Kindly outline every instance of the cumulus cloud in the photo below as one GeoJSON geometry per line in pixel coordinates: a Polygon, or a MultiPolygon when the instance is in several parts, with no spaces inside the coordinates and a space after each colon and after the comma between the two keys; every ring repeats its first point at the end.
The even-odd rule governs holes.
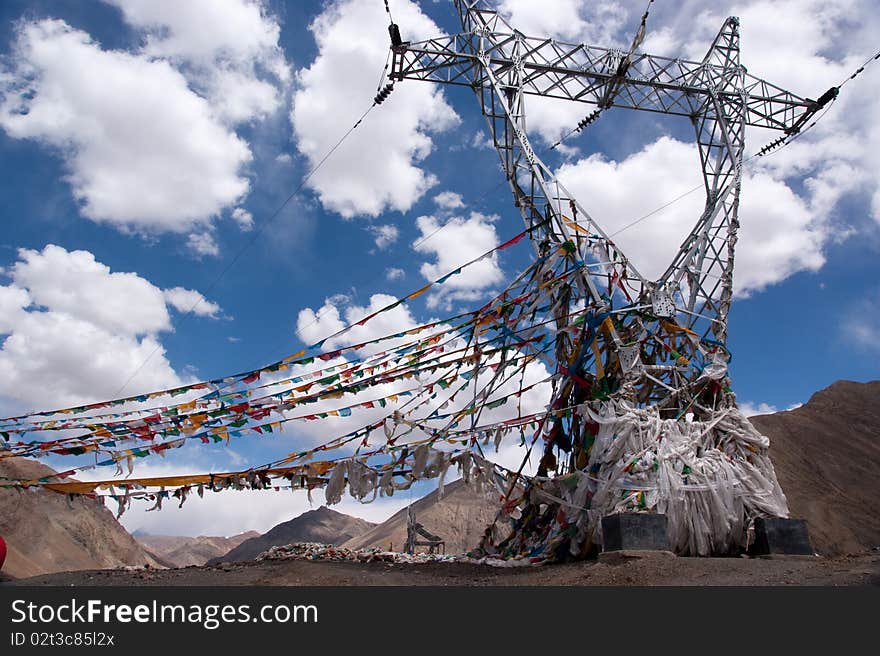
{"type": "MultiPolygon", "coordinates": [[[[780,410],[777,406],[763,402],[755,403],[747,401],[745,402],[738,402],[738,406],[745,416],[749,417],[757,415],[765,415],[780,412],[780,410]]],[[[804,403],[797,402],[786,407],[783,411],[791,411],[801,407],[804,403]]]]}
{"type": "MultiPolygon", "coordinates": [[[[560,167],[558,176],[575,197],[587,200],[586,208],[621,248],[643,275],[654,280],[665,271],[682,241],[701,214],[705,202],[702,187],[690,192],[700,185],[699,158],[695,145],[664,137],[620,162],[616,162],[597,155],[560,167]],[[684,198],[619,234],[614,234],[659,207],[685,194],[684,198]]],[[[740,236],[737,244],[735,286],[738,293],[744,294],[780,281],[799,270],[817,270],[825,261],[821,250],[829,238],[827,217],[813,208],[784,183],[762,172],[745,175],[740,210],[740,236]]]]}
{"type": "Polygon", "coordinates": [[[70,251],[55,245],[48,245],[41,251],[21,249],[9,273],[11,283],[0,287],[0,335],[3,339],[0,349],[0,395],[9,405],[45,408],[112,398],[136,370],[138,374],[125,389],[132,393],[180,385],[184,379],[171,366],[157,335],[173,329],[167,304],[176,305],[166,294],[180,301],[183,296],[202,295],[187,289],[162,290],[134,273],[112,271],[87,251],[70,251]]]}
{"type": "Polygon", "coordinates": [[[549,0],[539,3],[528,0],[503,0],[499,5],[499,10],[513,28],[518,30],[529,36],[548,36],[564,41],[614,46],[621,46],[619,34],[630,13],[630,8],[621,6],[620,2],[605,0],[593,1],[588,3],[577,0],[549,0]]]}
{"type": "Polygon", "coordinates": [[[260,1],[238,0],[191,0],[183,4],[172,0],[104,0],[121,8],[125,21],[145,32],[146,40],[143,53],[151,58],[162,58],[183,64],[194,83],[223,119],[233,122],[240,122],[264,117],[274,112],[280,104],[280,83],[286,82],[291,76],[283,52],[279,46],[280,26],[260,1]]]}
{"type": "Polygon", "coordinates": [[[433,201],[440,208],[449,210],[460,209],[465,206],[461,194],[450,191],[444,191],[434,196],[433,201]]]}
{"type": "MultiPolygon", "coordinates": [[[[498,218],[471,211],[469,218],[452,217],[442,226],[435,216],[420,216],[415,222],[422,236],[412,247],[418,252],[433,257],[433,261],[423,263],[419,271],[425,279],[431,281],[438,279],[495,247],[500,243],[493,222],[498,218]]],[[[482,297],[492,288],[504,281],[504,275],[498,262],[497,253],[473,264],[450,278],[436,290],[432,290],[427,299],[429,308],[441,307],[448,311],[457,302],[474,301],[482,297]]]]}
{"type": "MultiPolygon", "coordinates": [[[[739,16],[741,23],[742,62],[750,72],[801,95],[816,98],[831,86],[838,84],[877,51],[876,34],[880,26],[880,18],[869,0],[839,0],[830,3],[819,0],[785,0],[778,2],[752,0],[738,3],[730,13],[739,16]]],[[[820,211],[829,212],[843,195],[855,192],[867,192],[871,200],[874,220],[880,221],[880,129],[875,118],[880,108],[880,76],[875,68],[842,89],[839,99],[815,128],[778,153],[757,162],[777,179],[805,179],[808,184],[808,199],[820,211]]],[[[678,33],[684,51],[693,57],[704,50],[725,17],[714,4],[700,3],[696,21],[678,33]]],[[[777,135],[753,128],[746,134],[752,152],[777,135]]]]}
{"type": "Polygon", "coordinates": [[[383,250],[397,241],[399,234],[399,230],[396,226],[389,224],[383,225],[375,225],[370,227],[370,232],[373,234],[376,247],[383,250]]]}
{"type": "Polygon", "coordinates": [[[113,332],[131,335],[157,332],[171,329],[171,324],[161,291],[148,281],[133,273],[113,272],[87,251],[68,251],[56,245],[48,245],[41,251],[23,249],[19,250],[19,260],[13,266],[11,271],[14,287],[28,292],[31,304],[53,310],[84,321],[91,321],[113,332]]]}
{"type": "MultiPolygon", "coordinates": [[[[236,133],[237,126],[266,118],[278,109],[291,76],[279,43],[280,25],[258,0],[195,0],[183,4],[166,0],[104,0],[120,9],[122,18],[139,32],[143,45],[136,51],[106,50],[88,34],[60,20],[22,20],[16,26],[13,48],[4,69],[0,69],[0,127],[13,138],[34,140],[54,149],[63,158],[69,183],[82,215],[92,220],[139,233],[173,232],[184,233],[209,226],[222,211],[238,203],[250,190],[245,168],[253,158],[248,142],[236,133]]],[[[250,220],[238,220],[243,230],[249,228],[250,220]]]]}
{"type": "Polygon", "coordinates": [[[166,61],[154,60],[124,52],[103,50],[89,35],[57,19],[19,25],[12,57],[12,68],[0,84],[0,125],[12,138],[33,139],[57,149],[65,160],[68,181],[85,217],[132,230],[182,232],[207,220],[248,192],[249,182],[239,174],[241,167],[252,158],[247,144],[217,119],[209,103],[189,88],[186,78],[166,61]]]}
{"type": "MultiPolygon", "coordinates": [[[[376,108],[311,179],[309,184],[317,193],[323,206],[348,218],[358,215],[377,216],[387,209],[406,211],[429,189],[436,184],[436,177],[418,166],[434,148],[431,134],[443,131],[458,123],[458,117],[447,103],[437,84],[404,83],[398,85],[382,106],[376,108]]],[[[314,166],[368,105],[376,92],[375,85],[388,53],[387,18],[380,4],[367,0],[341,0],[331,4],[309,26],[318,45],[318,55],[310,65],[298,72],[291,119],[298,149],[314,166]]],[[[412,2],[395,2],[394,13],[408,40],[417,40],[439,35],[442,31],[412,2]]]]}
{"type": "Polygon", "coordinates": [[[778,408],[776,406],[763,402],[761,402],[756,404],[748,401],[738,403],[739,408],[743,413],[747,417],[770,414],[778,412],[778,408]]]}
{"type": "Polygon", "coordinates": [[[253,229],[253,215],[248,211],[240,207],[234,209],[231,214],[232,219],[237,223],[242,231],[247,232],[253,229]]]}
{"type": "Polygon", "coordinates": [[[217,318],[221,310],[218,304],[208,300],[199,292],[181,287],[174,287],[174,288],[163,290],[163,295],[166,302],[172,306],[178,311],[184,313],[192,313],[198,316],[203,316],[213,318],[217,318]]]}
{"type": "MultiPolygon", "coordinates": [[[[396,298],[387,294],[373,294],[367,307],[350,304],[348,297],[340,296],[328,298],[320,309],[316,311],[310,308],[306,308],[300,311],[297,318],[297,333],[303,341],[309,344],[319,341],[339,331],[347,325],[359,322],[366,316],[396,302],[396,298]]],[[[327,340],[324,344],[324,350],[333,350],[343,346],[359,344],[384,336],[402,332],[419,325],[406,305],[402,304],[390,310],[382,313],[363,326],[356,326],[340,337],[327,340]]],[[[364,349],[365,353],[387,349],[394,341],[388,341],[379,346],[364,349]]]]}
{"type": "Polygon", "coordinates": [[[402,269],[394,267],[390,267],[386,269],[385,274],[387,280],[392,281],[399,280],[405,277],[405,271],[402,269]]]}
{"type": "Polygon", "coordinates": [[[206,256],[218,256],[220,251],[213,234],[209,232],[197,232],[189,235],[187,241],[187,248],[198,258],[206,256]]]}

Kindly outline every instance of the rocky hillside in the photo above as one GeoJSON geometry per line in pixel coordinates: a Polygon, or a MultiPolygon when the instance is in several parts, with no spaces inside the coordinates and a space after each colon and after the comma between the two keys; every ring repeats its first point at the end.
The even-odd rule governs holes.
{"type": "Polygon", "coordinates": [[[246,540],[221,557],[211,559],[207,564],[214,564],[218,562],[237,562],[253,560],[260,554],[273,546],[299,542],[316,542],[328,544],[339,545],[372,529],[376,525],[362,519],[349,516],[323,506],[315,510],[310,510],[295,518],[277,525],[261,536],[246,540]]]}
{"type": "Polygon", "coordinates": [[[157,557],[160,561],[174,567],[198,566],[203,565],[210,559],[222,556],[246,540],[260,536],[257,531],[248,531],[231,537],[207,536],[191,537],[141,534],[135,533],[138,542],[149,552],[157,557]]]}
{"type": "MultiPolygon", "coordinates": [[[[459,480],[445,485],[443,498],[439,498],[437,489],[413,504],[416,521],[420,523],[430,532],[444,540],[446,553],[453,554],[466,552],[477,546],[487,526],[494,520],[497,509],[496,495],[490,491],[479,492],[459,480]]],[[[362,535],[346,542],[343,546],[355,549],[372,547],[391,550],[403,551],[407,534],[407,509],[403,508],[384,522],[362,535]]]]}
{"type": "Polygon", "coordinates": [[[880,546],[880,419],[880,381],[865,383],[840,381],[814,394],[806,404],[794,410],[752,417],[750,421],[771,440],[771,456],[781,485],[789,501],[791,516],[807,519],[814,548],[823,554],[858,552],[880,546]]]}
{"type": "MultiPolygon", "coordinates": [[[[45,490],[28,490],[0,489],[0,533],[7,542],[8,553],[2,574],[18,578],[63,571],[87,569],[110,568],[128,565],[159,565],[116,520],[113,513],[99,500],[78,497],[68,501],[67,496],[45,490]]],[[[53,470],[39,462],[17,458],[0,459],[0,476],[27,478],[38,478],[52,474],[53,470]]]]}

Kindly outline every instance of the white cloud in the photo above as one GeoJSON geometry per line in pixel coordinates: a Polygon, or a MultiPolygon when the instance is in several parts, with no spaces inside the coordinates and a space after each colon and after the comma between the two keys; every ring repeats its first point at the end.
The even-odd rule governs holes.
{"type": "Polygon", "coordinates": [[[204,316],[212,318],[217,318],[221,310],[220,306],[212,301],[208,301],[200,292],[180,287],[176,287],[163,290],[163,295],[166,302],[182,313],[192,313],[198,316],[204,316]]]}
{"type": "MultiPolygon", "coordinates": [[[[525,101],[529,130],[530,134],[536,134],[546,144],[554,144],[562,137],[569,134],[582,118],[594,111],[594,107],[586,104],[555,98],[532,96],[528,96],[525,101]]],[[[570,138],[556,148],[562,153],[566,154],[566,149],[573,149],[574,139],[570,138]]]]}
{"type": "Polygon", "coordinates": [[[19,250],[19,260],[13,265],[11,275],[15,288],[28,291],[31,304],[36,307],[49,309],[83,321],[92,322],[114,333],[133,335],[170,330],[171,324],[162,291],[135,273],[111,272],[109,267],[97,261],[92,253],[85,251],[68,251],[61,247],[49,244],[41,251],[23,249],[19,250]]]}
{"type": "Polygon", "coordinates": [[[565,41],[609,46],[622,44],[617,42],[617,37],[620,30],[626,23],[629,12],[628,8],[622,7],[620,2],[605,0],[592,1],[588,3],[577,0],[545,0],[539,3],[532,0],[503,0],[499,6],[499,10],[506,18],[512,27],[529,36],[541,37],[548,36],[565,41]]]}
{"type": "MultiPolygon", "coordinates": [[[[704,194],[701,188],[629,229],[615,235],[617,231],[672,200],[690,191],[700,183],[699,160],[696,147],[667,137],[662,138],[620,162],[610,161],[598,154],[561,167],[558,172],[559,178],[575,197],[586,200],[586,209],[615,241],[643,275],[653,280],[663,273],[686,235],[698,219],[704,204],[704,194]]],[[[734,280],[737,293],[744,294],[780,281],[798,270],[817,270],[825,261],[821,250],[829,238],[828,216],[816,211],[785,184],[761,171],[745,175],[740,210],[741,227],[736,251],[737,265],[734,280]]]]}
{"type": "MultiPolygon", "coordinates": [[[[87,251],[68,251],[56,245],[48,245],[41,251],[20,249],[18,261],[10,269],[11,284],[0,286],[0,332],[4,337],[0,351],[0,395],[8,407],[45,409],[115,397],[131,375],[138,372],[124,391],[133,394],[179,385],[185,380],[172,367],[158,338],[159,334],[173,329],[167,305],[167,293],[134,273],[112,271],[87,251]]],[[[199,294],[188,290],[181,290],[188,294],[199,294]]]]}
{"type": "Polygon", "coordinates": [[[246,194],[249,186],[240,169],[252,158],[248,145],[218,119],[209,103],[191,90],[185,77],[166,61],[101,48],[91,37],[59,20],[44,20],[19,24],[9,69],[0,84],[0,126],[13,138],[37,140],[58,150],[64,159],[74,196],[80,203],[83,216],[131,230],[183,232],[211,218],[246,194]]]}
{"type": "Polygon", "coordinates": [[[679,55],[679,41],[672,27],[667,25],[649,30],[642,45],[638,50],[642,52],[649,53],[653,55],[673,58],[679,55]]]}
{"type": "Polygon", "coordinates": [[[240,207],[234,209],[231,214],[232,219],[238,223],[239,227],[242,231],[247,232],[253,229],[253,215],[248,211],[240,207]]]}
{"type": "Polygon", "coordinates": [[[740,409],[746,417],[749,417],[757,415],[764,415],[779,412],[777,407],[763,402],[756,404],[749,402],[739,402],[738,405],[740,409]]]}
{"type": "Polygon", "coordinates": [[[405,277],[405,273],[403,269],[398,268],[394,267],[390,267],[386,270],[385,275],[387,280],[392,281],[399,280],[405,277]]]}
{"type": "MultiPolygon", "coordinates": [[[[297,320],[297,333],[303,341],[309,344],[319,341],[340,330],[347,325],[357,323],[366,316],[395,302],[396,298],[387,294],[372,294],[368,307],[364,307],[350,304],[345,296],[329,298],[317,312],[308,307],[300,311],[297,320]]],[[[323,346],[323,350],[333,350],[342,346],[359,344],[384,336],[402,332],[419,325],[405,303],[382,313],[362,326],[356,326],[340,337],[328,340],[323,346]]],[[[394,341],[390,340],[380,345],[363,350],[368,353],[389,348],[394,341]]]]}
{"type": "Polygon", "coordinates": [[[433,201],[439,208],[450,210],[459,209],[465,207],[462,197],[460,194],[450,191],[444,191],[434,196],[433,201]]]}
{"type": "Polygon", "coordinates": [[[383,250],[397,241],[399,237],[399,230],[396,226],[389,224],[383,225],[370,226],[370,232],[373,234],[376,246],[381,250],[383,250]]]}
{"type": "MultiPolygon", "coordinates": [[[[680,6],[654,4],[650,9],[646,39],[639,50],[659,55],[701,60],[727,15],[739,16],[743,63],[751,73],[802,95],[815,98],[844,79],[876,51],[876,35],[880,20],[870,0],[839,0],[830,3],[822,0],[743,0],[725,8],[706,0],[692,0],[680,6]]],[[[752,168],[797,191],[796,197],[784,198],[784,203],[800,203],[797,236],[804,239],[803,220],[804,207],[812,216],[804,258],[796,256],[766,278],[779,279],[801,268],[814,269],[821,264],[822,247],[831,239],[851,234],[849,228],[840,229],[827,220],[846,194],[867,194],[873,218],[880,223],[880,126],[875,119],[880,109],[880,75],[868,69],[854,82],[844,88],[838,101],[816,128],[768,158],[752,162],[752,168]]],[[[629,47],[645,5],[640,3],[580,2],[575,0],[535,3],[524,0],[505,0],[499,5],[514,27],[529,35],[548,36],[605,47],[629,47]]],[[[529,131],[545,143],[552,143],[593,109],[589,105],[530,96],[527,101],[529,131]]],[[[748,129],[749,154],[780,134],[763,130],[748,129]]],[[[758,280],[746,280],[746,287],[761,287],[760,275],[758,280]]],[[[575,149],[582,141],[575,137],[565,144],[575,149]]],[[[748,183],[744,188],[744,199],[749,199],[748,183]]],[[[769,181],[765,179],[761,193],[766,192],[769,181]]],[[[741,277],[746,267],[742,265],[736,274],[741,277]]],[[[854,221],[854,229],[868,228],[854,221]]],[[[669,186],[678,186],[670,175],[669,186]]],[[[663,200],[676,196],[669,192],[663,200]]],[[[576,151],[562,153],[572,157],[576,151]]],[[[785,197],[782,186],[776,188],[785,197]]]]}
{"type": "MultiPolygon", "coordinates": [[[[445,101],[438,85],[413,82],[399,83],[384,104],[375,108],[339,149],[310,180],[309,184],[317,193],[324,207],[349,218],[359,215],[377,216],[387,209],[406,211],[436,182],[436,178],[418,166],[432,150],[433,142],[429,135],[445,130],[458,123],[458,117],[445,101]]],[[[387,31],[387,17],[381,5],[367,0],[347,0],[332,3],[310,25],[320,51],[310,66],[298,72],[291,119],[298,149],[314,166],[368,106],[376,92],[375,85],[388,53],[388,41],[380,36],[387,31]]],[[[413,2],[395,2],[394,14],[408,40],[429,38],[441,34],[439,29],[413,2]]]]}
{"type": "Polygon", "coordinates": [[[212,233],[208,232],[198,232],[189,235],[187,241],[187,248],[198,258],[205,256],[218,256],[220,251],[212,233]]]}
{"type": "Polygon", "coordinates": [[[492,142],[492,139],[487,130],[477,130],[472,136],[470,140],[470,147],[477,149],[483,149],[494,150],[494,146],[492,142]]]}
{"type": "MultiPolygon", "coordinates": [[[[816,98],[828,88],[841,82],[877,50],[876,37],[880,19],[871,0],[839,0],[830,3],[819,0],[782,0],[778,2],[752,0],[739,3],[732,11],[741,21],[742,62],[750,72],[801,95],[816,98]]],[[[875,118],[880,110],[880,74],[875,67],[844,87],[838,100],[817,127],[775,155],[759,162],[778,178],[807,178],[811,183],[812,203],[824,202],[824,207],[816,211],[830,211],[841,196],[854,192],[867,192],[871,198],[874,220],[880,220],[880,129],[875,118]],[[821,196],[816,191],[822,185],[825,189],[821,196]]],[[[702,54],[724,18],[713,5],[706,3],[703,10],[681,35],[684,46],[692,55],[702,54]]],[[[766,134],[759,130],[751,130],[747,135],[752,152],[778,134],[766,134]]]]}
{"type": "MultiPolygon", "coordinates": [[[[493,222],[498,218],[471,211],[469,218],[452,217],[442,227],[435,216],[422,216],[417,218],[416,223],[422,238],[413,245],[417,252],[433,256],[434,262],[424,262],[419,271],[426,280],[434,281],[497,246],[499,242],[493,222]]],[[[497,253],[473,264],[450,278],[428,296],[428,307],[441,306],[448,311],[454,303],[473,301],[482,297],[491,288],[504,280],[504,275],[498,263],[497,253]]]]}
{"type": "Polygon", "coordinates": [[[121,8],[125,21],[147,34],[143,53],[151,58],[162,58],[182,63],[198,89],[211,103],[220,116],[229,121],[238,122],[264,117],[274,112],[280,104],[280,83],[286,82],[290,76],[283,52],[279,46],[280,26],[261,1],[235,0],[192,0],[182,3],[172,0],[105,0],[121,8]]]}

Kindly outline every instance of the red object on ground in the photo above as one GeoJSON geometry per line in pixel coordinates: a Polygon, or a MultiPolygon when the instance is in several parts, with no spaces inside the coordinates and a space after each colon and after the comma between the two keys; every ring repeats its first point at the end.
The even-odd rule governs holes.
{"type": "Polygon", "coordinates": [[[6,544],[1,535],[0,538],[0,568],[1,570],[6,557],[7,549],[6,544]]]}

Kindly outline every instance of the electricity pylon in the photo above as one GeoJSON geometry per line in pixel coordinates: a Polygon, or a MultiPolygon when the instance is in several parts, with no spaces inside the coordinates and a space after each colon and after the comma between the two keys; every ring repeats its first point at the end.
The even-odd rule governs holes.
{"type": "MultiPolygon", "coordinates": [[[[796,133],[832,96],[834,89],[818,100],[806,99],[748,73],[740,63],[738,18],[728,18],[701,62],[637,53],[644,34],[644,22],[629,51],[561,42],[550,38],[527,36],[510,26],[498,12],[479,1],[454,0],[462,25],[462,33],[416,42],[403,42],[395,25],[392,30],[392,80],[414,79],[470,87],[477,97],[516,203],[527,226],[545,223],[532,234],[537,249],[541,241],[568,245],[567,257],[584,265],[567,294],[567,303],[556,312],[568,317],[571,307],[580,302],[596,316],[612,317],[596,330],[601,355],[580,363],[581,372],[596,372],[596,357],[605,358],[600,368],[604,373],[617,368],[619,382],[626,377],[635,385],[638,403],[655,403],[671,413],[693,405],[708,370],[717,381],[726,363],[727,319],[733,291],[733,269],[746,125],[796,133]],[[582,128],[606,108],[616,107],[689,117],[695,128],[706,194],[705,208],[664,273],[656,280],[648,280],[539,157],[527,136],[525,98],[529,95],[565,99],[597,107],[581,124],[582,128]],[[644,343],[645,328],[664,343],[644,343]],[[641,313],[616,312],[621,308],[640,308],[641,313]]],[[[571,340],[556,353],[559,360],[573,360],[571,340]]]]}

